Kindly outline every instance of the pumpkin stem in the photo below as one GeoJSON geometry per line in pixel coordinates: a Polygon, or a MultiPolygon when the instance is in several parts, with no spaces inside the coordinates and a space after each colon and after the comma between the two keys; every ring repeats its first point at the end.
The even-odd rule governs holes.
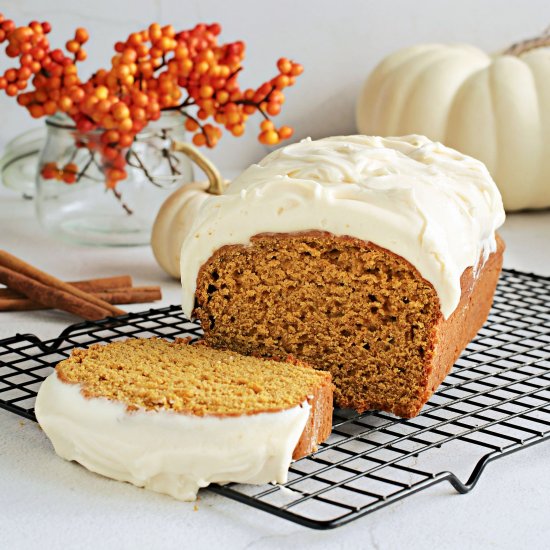
{"type": "Polygon", "coordinates": [[[513,55],[518,56],[531,50],[543,47],[550,46],[550,26],[539,36],[534,38],[521,41],[511,45],[511,46],[502,53],[505,55],[513,55]]]}
{"type": "Polygon", "coordinates": [[[224,185],[224,181],[215,165],[194,146],[191,144],[174,140],[172,144],[172,150],[186,155],[204,171],[210,183],[207,192],[211,194],[220,195],[223,193],[224,185]]]}

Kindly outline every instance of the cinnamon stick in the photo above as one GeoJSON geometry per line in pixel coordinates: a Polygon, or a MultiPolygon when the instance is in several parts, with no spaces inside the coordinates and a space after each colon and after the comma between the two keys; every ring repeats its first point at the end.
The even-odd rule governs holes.
{"type": "Polygon", "coordinates": [[[93,279],[69,282],[68,284],[77,287],[77,288],[86,292],[91,292],[103,290],[110,290],[120,288],[127,288],[132,287],[133,283],[131,275],[120,275],[117,276],[98,278],[93,279]]]}
{"type": "MultiPolygon", "coordinates": [[[[100,319],[109,315],[110,311],[78,296],[55,287],[47,285],[20,272],[4,267],[0,266],[0,283],[20,292],[39,304],[55,309],[61,309],[88,320],[95,320],[100,319]]],[[[96,299],[93,295],[84,293],[81,291],[84,295],[96,299]]],[[[97,299],[101,304],[107,302],[97,299]]],[[[107,303],[110,308],[114,307],[107,303]]]]}
{"type": "Polygon", "coordinates": [[[123,289],[106,290],[96,294],[106,301],[112,304],[120,304],[143,303],[159,300],[162,298],[161,289],[157,286],[151,286],[149,287],[135,287],[123,289]]]}
{"type": "MultiPolygon", "coordinates": [[[[148,287],[129,287],[94,291],[93,294],[106,301],[112,304],[146,303],[162,299],[160,287],[156,286],[150,286],[148,287]]],[[[10,289],[0,289],[0,311],[30,311],[48,309],[49,307],[40,304],[25,296],[10,289]]]]}
{"type": "MultiPolygon", "coordinates": [[[[43,299],[38,295],[32,295],[11,284],[1,281],[7,286],[18,290],[39,303],[63,310],[55,302],[54,296],[60,299],[65,306],[74,308],[75,302],[82,311],[86,311],[93,316],[102,309],[103,317],[110,315],[116,316],[125,314],[125,311],[97,297],[60,280],[34,267],[4,250],[0,250],[0,266],[6,271],[11,271],[11,275],[4,273],[4,277],[14,278],[14,274],[33,280],[42,286],[48,297],[43,299]],[[72,295],[76,300],[68,300],[67,294],[72,295]],[[86,303],[89,307],[84,307],[86,303]],[[53,292],[55,289],[58,293],[53,292]]],[[[27,280],[22,286],[32,288],[32,284],[27,280]]],[[[89,319],[97,319],[100,317],[83,317],[89,319]]]]}
{"type": "MultiPolygon", "coordinates": [[[[78,288],[83,291],[96,294],[102,291],[109,291],[122,288],[126,289],[132,287],[132,277],[128,275],[123,275],[119,276],[116,276],[69,282],[67,283],[78,288]]],[[[9,288],[0,288],[0,299],[26,299],[25,296],[9,288]]]]}

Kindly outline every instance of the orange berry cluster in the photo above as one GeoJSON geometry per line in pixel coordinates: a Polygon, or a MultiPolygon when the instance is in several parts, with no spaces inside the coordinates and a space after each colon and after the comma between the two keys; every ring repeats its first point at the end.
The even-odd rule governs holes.
{"type": "Polygon", "coordinates": [[[12,20],[6,20],[0,13],[0,43],[7,42],[6,53],[10,58],[18,57],[20,62],[19,67],[8,68],[0,78],[0,89],[4,89],[8,96],[16,96],[27,87],[29,79],[41,71],[43,64],[49,61],[47,54],[49,44],[46,34],[50,33],[51,27],[49,23],[30,22],[28,26],[17,28],[12,20]]]}
{"type": "MultiPolygon", "coordinates": [[[[13,96],[36,118],[62,111],[74,120],[77,129],[82,135],[97,130],[101,136],[87,140],[81,136],[79,140],[99,157],[104,170],[107,186],[111,188],[126,177],[126,155],[136,135],[150,122],[158,119],[164,110],[180,111],[185,118],[185,128],[193,134],[194,145],[214,147],[225,129],[235,136],[243,135],[248,117],[258,112],[263,116],[258,138],[263,144],[274,145],[292,135],[293,129],[284,125],[277,129],[269,117],[278,115],[285,98],[283,92],[303,71],[302,66],[285,58],[278,59],[276,76],[254,89],[241,90],[238,81],[246,48],[242,41],[219,45],[220,24],[199,24],[192,29],[178,32],[171,25],[161,26],[154,22],[148,29],[130,34],[126,40],[115,44],[115,52],[109,69],[100,69],[84,83],[78,78],[77,63],[87,58],[83,47],[89,37],[85,29],[79,28],[65,46],[66,53],[59,49],[51,50],[47,36],[51,29],[49,23],[30,22],[28,26],[18,27],[0,14],[0,43],[7,41],[6,52],[9,57],[19,58],[20,66],[8,69],[0,79],[0,89],[13,96]],[[30,79],[33,89],[25,93],[30,79]]],[[[50,163],[42,167],[42,175],[70,183],[77,181],[77,174],[69,164],[62,169],[50,163]]]]}
{"type": "Polygon", "coordinates": [[[76,182],[78,177],[78,166],[74,163],[68,163],[63,168],[59,168],[55,162],[50,162],[43,165],[41,169],[41,174],[44,179],[55,179],[58,181],[62,181],[67,184],[72,184],[76,182]]]}

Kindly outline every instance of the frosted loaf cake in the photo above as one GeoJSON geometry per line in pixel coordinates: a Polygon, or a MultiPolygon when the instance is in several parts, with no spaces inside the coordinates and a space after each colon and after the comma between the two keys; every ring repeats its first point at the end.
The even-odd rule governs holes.
{"type": "Polygon", "coordinates": [[[182,246],[181,265],[184,313],[198,317],[210,345],[263,356],[291,354],[333,374],[336,405],[358,410],[381,409],[407,418],[416,415],[486,319],[502,263],[503,243],[495,232],[505,218],[500,195],[484,164],[419,135],[396,138],[353,136],[308,140],[279,149],[243,172],[222,195],[206,200],[182,246]]]}

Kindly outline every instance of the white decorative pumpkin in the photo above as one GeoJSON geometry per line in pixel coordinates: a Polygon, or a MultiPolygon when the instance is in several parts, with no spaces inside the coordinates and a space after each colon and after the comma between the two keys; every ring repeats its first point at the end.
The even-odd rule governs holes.
{"type": "Polygon", "coordinates": [[[161,207],[157,215],[152,229],[151,244],[156,260],[163,269],[174,278],[180,278],[180,251],[183,240],[191,228],[195,216],[204,201],[212,194],[221,194],[225,185],[218,171],[212,163],[190,144],[175,142],[173,146],[174,150],[187,154],[194,162],[198,164],[208,177],[208,181],[194,182],[185,185],[179,188],[168,197],[161,207]]]}
{"type": "Polygon", "coordinates": [[[491,56],[473,46],[432,44],[413,46],[394,53],[382,61],[369,76],[357,103],[356,120],[359,131],[364,134],[388,136],[392,135],[423,134],[484,162],[495,180],[502,194],[505,208],[509,210],[550,207],[550,47],[550,36],[545,36],[514,45],[504,53],[491,56]]]}

